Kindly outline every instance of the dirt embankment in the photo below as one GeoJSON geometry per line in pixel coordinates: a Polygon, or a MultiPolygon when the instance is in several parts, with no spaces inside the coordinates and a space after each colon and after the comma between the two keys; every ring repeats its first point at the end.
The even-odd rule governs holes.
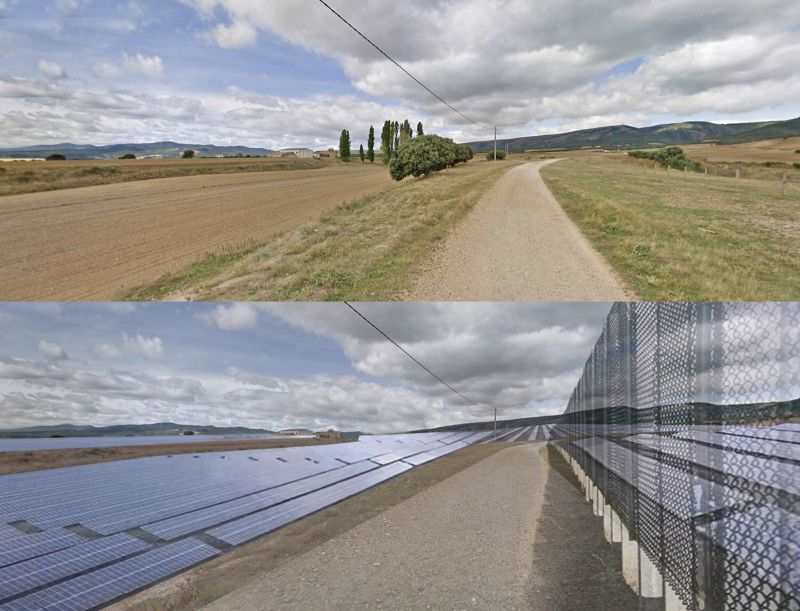
{"type": "Polygon", "coordinates": [[[291,229],[343,203],[387,187],[392,182],[384,166],[352,164],[305,171],[284,171],[171,178],[11,196],[0,199],[0,300],[108,300],[128,288],[156,280],[164,274],[175,271],[204,256],[264,241],[277,233],[291,229]]]}

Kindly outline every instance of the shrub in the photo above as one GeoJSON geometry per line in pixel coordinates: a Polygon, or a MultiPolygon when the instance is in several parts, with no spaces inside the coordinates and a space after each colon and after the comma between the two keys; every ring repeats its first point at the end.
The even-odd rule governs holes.
{"type": "Polygon", "coordinates": [[[670,146],[653,151],[630,151],[628,155],[635,158],[654,160],[664,167],[669,167],[680,170],[686,169],[687,170],[700,171],[702,167],[685,156],[683,149],[678,146],[670,146]]]}
{"type": "MultiPolygon", "coordinates": [[[[506,160],[506,150],[496,150],[497,160],[506,160]]],[[[486,159],[490,161],[495,161],[495,151],[491,149],[486,155],[486,159]]]]}
{"type": "Polygon", "coordinates": [[[793,165],[794,168],[799,169],[800,169],[800,162],[794,162],[793,165]]]}
{"type": "Polygon", "coordinates": [[[800,154],[800,149],[798,149],[794,151],[796,155],[797,154],[800,154]]]}
{"type": "Polygon", "coordinates": [[[193,159],[195,156],[195,151],[191,150],[185,150],[184,152],[183,150],[182,158],[185,159],[193,159]]]}
{"type": "Polygon", "coordinates": [[[131,153],[127,153],[119,157],[120,160],[131,160],[136,159],[136,155],[131,153]]]}
{"type": "Polygon", "coordinates": [[[452,140],[434,135],[424,135],[406,141],[395,153],[389,164],[390,173],[393,179],[399,181],[408,176],[423,176],[461,163],[465,163],[473,157],[473,152],[468,146],[456,144],[452,140]]]}
{"type": "Polygon", "coordinates": [[[765,167],[770,168],[785,168],[789,167],[789,164],[781,162],[769,161],[768,162],[764,162],[762,165],[765,167]]]}
{"type": "Polygon", "coordinates": [[[82,169],[82,174],[93,175],[112,175],[120,173],[120,169],[112,166],[108,167],[92,166],[94,167],[82,169]]]}
{"type": "Polygon", "coordinates": [[[47,161],[66,160],[66,159],[65,155],[57,153],[56,153],[49,155],[46,159],[47,161]]]}

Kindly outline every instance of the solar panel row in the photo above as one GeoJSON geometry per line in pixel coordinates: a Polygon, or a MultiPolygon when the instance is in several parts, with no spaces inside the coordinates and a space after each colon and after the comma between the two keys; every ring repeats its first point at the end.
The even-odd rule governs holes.
{"type": "Polygon", "coordinates": [[[326,488],[224,525],[209,531],[210,535],[233,545],[237,545],[268,533],[278,528],[381,483],[412,468],[409,464],[395,463],[355,477],[344,482],[337,486],[326,488]]]}
{"type": "Polygon", "coordinates": [[[490,433],[459,432],[366,437],[360,442],[319,447],[162,457],[98,464],[2,477],[3,495],[0,505],[0,601],[3,609],[92,608],[128,594],[218,553],[216,549],[193,538],[192,534],[212,532],[228,543],[244,542],[355,494],[413,468],[401,459],[421,455],[427,461],[452,452],[490,433]],[[137,528],[171,543],[153,545],[120,532],[129,528],[137,528]],[[45,530],[29,534],[8,525],[15,520],[23,520],[45,530]],[[81,532],[108,535],[89,539],[63,527],[80,524],[81,532]]]}
{"type": "Polygon", "coordinates": [[[0,568],[0,601],[16,595],[85,571],[145,550],[151,547],[142,541],[124,534],[119,534],[111,537],[89,541],[49,554],[0,568]]]}
{"type": "Polygon", "coordinates": [[[196,539],[185,539],[141,554],[33,593],[9,603],[9,609],[20,610],[32,610],[53,609],[81,611],[107,604],[125,595],[157,582],[177,572],[187,569],[220,553],[218,550],[196,539]]]}

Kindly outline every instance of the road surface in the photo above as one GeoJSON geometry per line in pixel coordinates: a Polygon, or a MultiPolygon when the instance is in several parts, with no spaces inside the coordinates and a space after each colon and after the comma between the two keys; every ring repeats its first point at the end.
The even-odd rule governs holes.
{"type": "Polygon", "coordinates": [[[538,169],[554,161],[527,163],[511,169],[488,191],[465,220],[445,241],[435,253],[410,291],[413,300],[468,300],[614,301],[629,298],[611,268],[591,246],[569,219],[542,180],[538,169]]]}

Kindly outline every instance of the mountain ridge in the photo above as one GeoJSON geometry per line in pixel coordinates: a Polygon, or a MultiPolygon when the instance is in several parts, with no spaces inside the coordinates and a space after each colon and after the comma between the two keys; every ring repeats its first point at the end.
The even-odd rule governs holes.
{"type": "MultiPolygon", "coordinates": [[[[721,124],[704,121],[688,121],[655,125],[639,128],[624,124],[600,127],[561,133],[503,139],[498,139],[498,148],[504,149],[508,143],[510,152],[521,152],[531,150],[570,150],[586,148],[602,149],[617,148],[625,149],[640,148],[653,148],[662,146],[694,144],[709,142],[729,144],[795,136],[800,136],[800,117],[792,119],[776,121],[721,124]]],[[[493,149],[493,140],[466,142],[476,153],[487,152],[493,149]]]]}
{"type": "Polygon", "coordinates": [[[179,158],[185,149],[193,150],[198,157],[205,157],[247,155],[267,155],[274,151],[270,149],[231,145],[191,144],[168,141],[145,143],[123,143],[106,145],[78,144],[68,142],[52,144],[32,145],[22,147],[0,148],[0,157],[13,158],[46,157],[52,154],[64,154],[68,159],[81,160],[97,159],[102,160],[111,160],[128,153],[141,157],[179,158]]]}

